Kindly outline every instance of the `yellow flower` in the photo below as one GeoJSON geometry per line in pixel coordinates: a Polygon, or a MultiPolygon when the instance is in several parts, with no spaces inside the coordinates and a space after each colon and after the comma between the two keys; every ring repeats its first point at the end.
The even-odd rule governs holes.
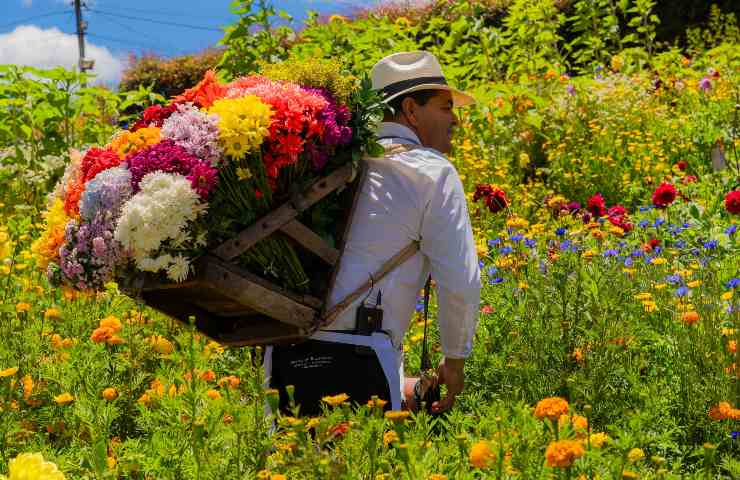
{"type": "Polygon", "coordinates": [[[9,461],[9,473],[8,480],[65,480],[65,476],[54,463],[45,460],[41,454],[37,453],[23,453],[9,461]]]}
{"type": "Polygon", "coordinates": [[[542,419],[547,418],[554,421],[559,419],[561,415],[566,415],[569,411],[569,404],[565,399],[558,397],[549,397],[539,401],[536,405],[534,414],[537,418],[542,419]]]}
{"type": "Polygon", "coordinates": [[[611,59],[610,63],[612,70],[616,71],[620,71],[624,63],[623,58],[618,55],[614,55],[611,59]]]}
{"type": "Polygon", "coordinates": [[[376,397],[374,397],[367,401],[367,406],[372,408],[375,407],[382,409],[387,403],[387,401],[380,399],[376,397]]]}
{"type": "Polygon", "coordinates": [[[387,411],[384,415],[386,419],[390,420],[395,423],[401,422],[407,419],[410,415],[410,411],[399,411],[393,410],[391,411],[387,411]]]}
{"type": "Polygon", "coordinates": [[[404,27],[408,27],[411,25],[411,21],[406,17],[402,16],[400,16],[395,20],[395,24],[398,26],[404,27]]]}
{"type": "Polygon", "coordinates": [[[0,378],[8,377],[14,375],[18,372],[19,368],[17,367],[11,367],[0,371],[0,378]]]}
{"type": "Polygon", "coordinates": [[[602,432],[598,432],[590,435],[589,439],[592,447],[597,448],[601,448],[602,446],[610,441],[610,437],[606,433],[602,432]]]}
{"type": "Polygon", "coordinates": [[[74,397],[70,394],[68,393],[63,393],[63,394],[56,396],[53,397],[55,403],[59,405],[66,405],[74,401],[74,397]]]}
{"type": "Polygon", "coordinates": [[[547,465],[551,467],[565,468],[569,467],[579,458],[584,455],[585,450],[581,442],[573,440],[561,440],[550,443],[545,453],[547,465]]]}
{"type": "Polygon", "coordinates": [[[643,450],[639,448],[632,448],[628,453],[627,457],[630,462],[634,463],[639,461],[645,458],[645,454],[643,450]]]}
{"type": "Polygon", "coordinates": [[[20,302],[16,304],[16,312],[20,313],[24,313],[29,311],[31,307],[31,305],[27,303],[23,302],[20,302]]]}
{"type": "Polygon", "coordinates": [[[667,284],[663,283],[658,283],[660,284],[655,284],[654,287],[657,290],[661,290],[665,288],[666,288],[667,284]]]}
{"type": "Polygon", "coordinates": [[[51,205],[49,209],[43,214],[44,220],[44,225],[43,230],[39,238],[34,241],[31,246],[31,250],[34,254],[37,260],[37,264],[40,269],[46,269],[50,261],[57,259],[59,255],[59,249],[64,242],[65,234],[65,227],[69,220],[64,207],[64,202],[60,199],[56,199],[51,205]]]}
{"type": "Polygon", "coordinates": [[[335,21],[343,23],[347,23],[347,18],[341,15],[337,14],[334,14],[329,17],[329,23],[335,22],[335,21]]]}
{"type": "Polygon", "coordinates": [[[693,280],[695,281],[688,282],[686,285],[690,288],[695,288],[701,285],[703,281],[699,280],[693,280]]]}
{"type": "Polygon", "coordinates": [[[652,301],[643,301],[642,304],[645,312],[649,313],[655,311],[657,307],[656,302],[652,301]]]}
{"type": "Polygon", "coordinates": [[[55,308],[49,308],[45,310],[44,314],[44,318],[47,319],[59,319],[61,316],[59,309],[55,308]]]}
{"type": "Polygon", "coordinates": [[[249,95],[233,99],[224,99],[216,100],[207,113],[218,115],[219,139],[226,150],[227,154],[238,157],[255,150],[261,145],[265,137],[269,135],[269,128],[272,116],[272,107],[262,102],[256,95],[249,95]]]}
{"type": "Polygon", "coordinates": [[[622,478],[625,479],[637,479],[639,478],[639,474],[628,470],[624,470],[622,474],[622,478]]]}
{"type": "Polygon", "coordinates": [[[174,350],[174,347],[171,342],[162,336],[158,335],[154,335],[148,338],[149,343],[154,351],[160,354],[165,355],[171,354],[174,350]]]}
{"type": "Polygon", "coordinates": [[[395,431],[391,430],[386,432],[385,432],[383,436],[383,443],[386,447],[392,443],[400,441],[398,435],[395,431]]]}
{"type": "Polygon", "coordinates": [[[661,257],[656,257],[651,260],[651,264],[654,265],[662,265],[668,262],[667,261],[665,258],[661,257]]]}
{"type": "Polygon", "coordinates": [[[285,475],[281,474],[274,474],[270,476],[270,480],[287,480],[287,478],[285,475]]]}
{"type": "Polygon", "coordinates": [[[110,315],[100,320],[99,327],[105,328],[109,328],[114,334],[120,331],[122,327],[121,321],[115,316],[110,315]]]}
{"type": "Polygon", "coordinates": [[[496,459],[488,444],[484,439],[475,443],[471,448],[469,454],[469,460],[472,465],[480,469],[485,469],[496,459]]]}
{"type": "Polygon", "coordinates": [[[207,396],[212,400],[216,400],[221,399],[221,395],[218,391],[213,389],[209,389],[206,393],[207,396]]]}
{"type": "Polygon", "coordinates": [[[442,474],[440,474],[434,473],[436,474],[431,474],[428,478],[428,480],[448,480],[448,477],[442,474]]]}
{"type": "Polygon", "coordinates": [[[652,298],[652,294],[648,292],[643,292],[636,295],[635,294],[635,299],[643,301],[646,300],[651,300],[652,298]]]}
{"type": "Polygon", "coordinates": [[[341,393],[333,396],[326,396],[322,398],[322,401],[326,403],[332,407],[336,407],[347,401],[350,397],[345,393],[341,393]]]}
{"type": "Polygon", "coordinates": [[[240,181],[247,181],[253,178],[253,174],[249,168],[239,167],[237,167],[235,172],[240,181]]]}
{"type": "Polygon", "coordinates": [[[727,301],[733,298],[733,291],[729,291],[727,292],[726,292],[721,295],[721,299],[727,301]]]}
{"type": "Polygon", "coordinates": [[[154,145],[160,142],[161,138],[160,128],[156,127],[144,127],[133,132],[126,130],[117,133],[111,142],[110,146],[112,150],[118,154],[122,160],[129,155],[140,151],[149,146],[154,145]]]}

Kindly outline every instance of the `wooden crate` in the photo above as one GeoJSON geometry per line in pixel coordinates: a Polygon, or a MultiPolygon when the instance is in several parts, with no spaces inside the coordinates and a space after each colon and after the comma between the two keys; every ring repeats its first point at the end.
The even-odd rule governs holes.
{"type": "Polygon", "coordinates": [[[142,275],[122,288],[127,294],[139,298],[149,306],[185,323],[193,316],[198,330],[219,343],[230,346],[240,346],[288,343],[296,341],[315,331],[326,318],[326,304],[338,269],[344,242],[365,170],[364,163],[358,165],[348,164],[317,181],[302,194],[297,195],[203,257],[195,264],[195,276],[184,283],[164,283],[149,275],[142,275]],[[271,235],[285,235],[300,247],[313,253],[323,261],[330,277],[328,288],[318,296],[296,294],[278,286],[236,265],[235,259],[259,242],[271,235]],[[353,202],[342,221],[345,225],[337,248],[332,247],[318,235],[297,220],[298,215],[332,192],[343,187],[350,188],[353,202]]]}

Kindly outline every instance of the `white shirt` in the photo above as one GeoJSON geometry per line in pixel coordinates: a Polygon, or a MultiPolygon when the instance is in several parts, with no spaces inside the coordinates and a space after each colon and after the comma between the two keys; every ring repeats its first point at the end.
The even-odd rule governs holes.
{"type": "MultiPolygon", "coordinates": [[[[480,274],[477,254],[462,184],[454,166],[437,150],[421,146],[419,139],[410,129],[400,124],[383,122],[378,132],[381,144],[411,144],[420,146],[410,151],[397,153],[381,159],[369,159],[367,175],[358,198],[339,269],[330,298],[330,308],[361,285],[389,259],[414,240],[420,240],[420,251],[377,283],[368,301],[374,303],[378,290],[382,290],[383,329],[389,333],[394,346],[400,349],[414,312],[418,295],[430,273],[435,281],[438,295],[438,321],[442,351],[447,358],[465,358],[470,355],[478,316],[480,297],[480,274]]],[[[351,330],[355,328],[355,316],[362,298],[350,305],[326,330],[351,330]]]]}

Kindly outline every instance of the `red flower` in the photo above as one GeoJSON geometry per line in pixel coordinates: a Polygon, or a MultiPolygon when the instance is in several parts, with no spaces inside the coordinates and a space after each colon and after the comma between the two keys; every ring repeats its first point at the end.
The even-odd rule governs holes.
{"type": "Polygon", "coordinates": [[[350,426],[349,422],[340,422],[329,429],[330,434],[335,437],[341,437],[349,430],[350,426]]]}
{"type": "Polygon", "coordinates": [[[587,210],[593,215],[598,218],[604,216],[606,213],[606,206],[603,198],[601,194],[597,193],[588,199],[587,204],[587,210]]]}
{"type": "Polygon", "coordinates": [[[624,217],[627,213],[625,208],[621,205],[616,205],[614,206],[609,208],[608,211],[608,215],[610,218],[613,217],[624,217]]]}
{"type": "Polygon", "coordinates": [[[88,150],[82,160],[80,169],[82,182],[85,183],[92,179],[99,173],[110,168],[118,166],[121,162],[120,156],[108,148],[104,149],[93,147],[88,150]]]}
{"type": "Polygon", "coordinates": [[[676,165],[680,171],[684,171],[687,169],[688,165],[688,163],[684,160],[679,160],[676,165]]]}
{"type": "Polygon", "coordinates": [[[661,208],[665,208],[672,203],[676,198],[677,194],[677,190],[672,184],[663,182],[655,191],[652,196],[653,204],[657,207],[661,208]]]}
{"type": "Polygon", "coordinates": [[[631,230],[633,226],[628,220],[627,212],[625,208],[621,205],[616,205],[608,209],[608,218],[609,222],[627,232],[631,230]]]}
{"type": "Polygon", "coordinates": [[[486,314],[491,314],[495,312],[494,308],[489,305],[484,305],[481,309],[481,313],[486,314]]]}
{"type": "Polygon", "coordinates": [[[725,198],[725,207],[728,212],[732,214],[740,214],[740,190],[736,190],[728,193],[725,198]]]}
{"type": "Polygon", "coordinates": [[[481,184],[476,187],[473,197],[474,202],[484,199],[486,205],[492,213],[496,213],[508,207],[509,204],[504,191],[490,184],[481,184]]]}
{"type": "Polygon", "coordinates": [[[697,177],[693,175],[688,175],[682,179],[682,183],[685,184],[693,183],[697,181],[697,177]]]}
{"type": "Polygon", "coordinates": [[[148,127],[152,124],[157,127],[161,127],[166,119],[174,112],[177,110],[177,104],[171,104],[167,106],[153,105],[144,110],[142,118],[137,121],[130,130],[134,133],[137,129],[148,127]]]}

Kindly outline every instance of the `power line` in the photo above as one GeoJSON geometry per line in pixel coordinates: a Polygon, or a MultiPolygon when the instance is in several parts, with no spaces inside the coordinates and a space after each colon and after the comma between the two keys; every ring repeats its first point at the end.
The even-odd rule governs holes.
{"type": "Polygon", "coordinates": [[[17,24],[35,20],[42,18],[59,15],[67,15],[71,12],[67,11],[58,11],[56,12],[50,12],[45,14],[37,15],[16,20],[9,23],[0,25],[0,28],[4,28],[16,25],[17,24]]]}
{"type": "Polygon", "coordinates": [[[184,54],[188,52],[177,47],[166,42],[162,42],[161,40],[142,31],[134,28],[121,22],[119,22],[111,18],[101,17],[102,20],[112,23],[139,36],[153,41],[157,44],[173,52],[184,54]]]}
{"type": "Polygon", "coordinates": [[[98,13],[98,14],[134,20],[144,21],[152,23],[192,29],[198,30],[211,31],[223,33],[223,30],[219,28],[207,27],[195,25],[164,21],[162,20],[153,20],[151,19],[107,12],[95,9],[89,9],[90,12],[98,13]]]}
{"type": "MultiPolygon", "coordinates": [[[[177,16],[192,18],[194,14],[190,13],[181,13],[169,11],[158,11],[145,9],[141,9],[126,7],[125,9],[114,5],[106,5],[106,9],[123,10],[130,12],[135,12],[154,15],[164,16],[168,17],[177,16]]],[[[205,16],[198,14],[198,17],[203,19],[208,18],[208,19],[228,21],[230,20],[225,17],[209,16],[205,16]]],[[[235,21],[235,19],[231,17],[230,21],[235,21]]]]}
{"type": "MultiPolygon", "coordinates": [[[[149,44],[146,44],[130,40],[131,39],[124,39],[95,34],[96,33],[86,32],[87,35],[91,37],[109,41],[116,43],[120,43],[121,44],[130,46],[134,45],[142,48],[146,48],[150,49],[153,47],[149,44]]],[[[186,52],[181,50],[180,52],[184,53],[186,52]]]]}

